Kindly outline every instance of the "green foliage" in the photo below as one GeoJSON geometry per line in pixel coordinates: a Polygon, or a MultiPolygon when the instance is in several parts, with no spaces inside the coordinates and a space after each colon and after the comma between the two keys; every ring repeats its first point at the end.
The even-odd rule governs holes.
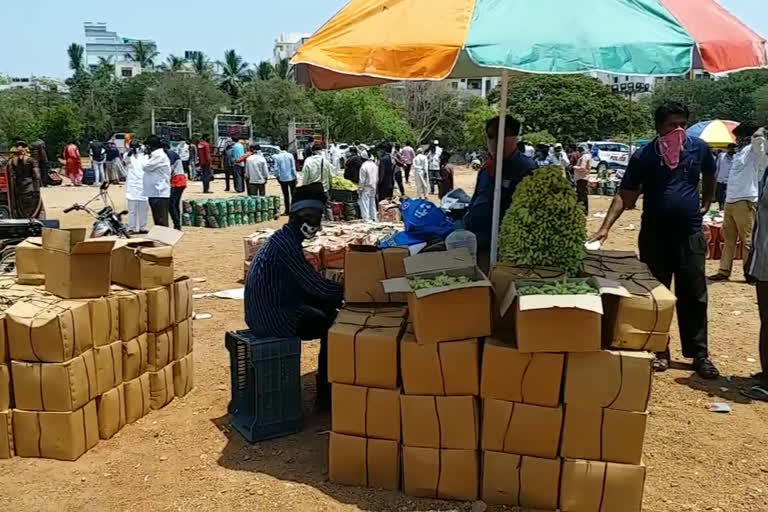
{"type": "Polygon", "coordinates": [[[284,79],[288,79],[290,74],[290,60],[287,58],[280,60],[274,68],[274,73],[277,78],[284,79]]]}
{"type": "Polygon", "coordinates": [[[8,90],[0,93],[0,143],[10,144],[19,139],[34,140],[39,136],[41,123],[38,110],[35,106],[35,91],[29,90],[8,90]]]}
{"type": "Polygon", "coordinates": [[[73,43],[68,47],[67,52],[69,59],[69,66],[72,71],[76,73],[84,71],[84,46],[74,43],[73,43]]]}
{"type": "Polygon", "coordinates": [[[517,291],[520,296],[537,295],[597,295],[599,291],[585,281],[569,281],[565,279],[562,281],[545,281],[540,284],[534,285],[524,285],[519,287],[517,291]]]}
{"type": "Polygon", "coordinates": [[[481,101],[475,101],[470,109],[466,114],[465,118],[463,131],[464,139],[464,147],[472,150],[485,149],[486,145],[486,137],[485,126],[487,121],[498,115],[498,110],[488,105],[487,101],[477,98],[481,101]]]}
{"type": "Polygon", "coordinates": [[[581,269],[585,252],[584,243],[586,239],[586,220],[583,207],[578,204],[575,192],[563,175],[562,167],[556,166],[549,166],[536,170],[532,176],[525,178],[517,188],[512,203],[503,220],[500,237],[499,254],[501,262],[521,266],[548,266],[562,269],[570,275],[577,275],[581,269]]]}
{"type": "Polygon", "coordinates": [[[137,63],[141,68],[146,69],[154,68],[156,59],[160,56],[154,45],[141,41],[136,41],[132,44],[132,48],[130,53],[126,55],[126,58],[137,63]]]}
{"type": "Polygon", "coordinates": [[[256,75],[259,80],[269,80],[275,76],[275,69],[272,64],[268,61],[263,61],[258,64],[256,71],[256,75]]]}
{"type": "Polygon", "coordinates": [[[541,144],[545,144],[549,145],[553,144],[557,142],[556,138],[551,134],[545,130],[540,132],[525,133],[522,138],[526,141],[534,146],[541,144]]]}
{"type": "Polygon", "coordinates": [[[756,112],[756,117],[758,122],[763,125],[768,125],[768,84],[755,91],[753,97],[755,102],[756,112]]]}
{"type": "Polygon", "coordinates": [[[77,108],[72,103],[63,103],[54,106],[46,110],[42,116],[42,121],[40,129],[40,137],[46,142],[46,146],[51,157],[61,154],[64,147],[71,141],[79,141],[82,135],[83,127],[77,108]]]}
{"type": "Polygon", "coordinates": [[[237,54],[235,50],[226,50],[224,60],[218,63],[222,68],[222,72],[220,80],[220,87],[233,98],[237,98],[242,85],[247,79],[248,64],[244,61],[242,57],[237,54]]]}
{"type": "Polygon", "coordinates": [[[206,55],[201,52],[197,52],[193,57],[190,62],[193,70],[196,74],[203,75],[209,75],[212,71],[212,67],[206,55]]]}
{"type": "Polygon", "coordinates": [[[186,63],[186,59],[182,57],[174,55],[169,55],[166,60],[166,63],[163,65],[166,70],[172,72],[179,72],[183,71],[186,63]]]}
{"type": "Polygon", "coordinates": [[[451,276],[447,274],[440,274],[432,278],[423,278],[415,277],[409,278],[409,282],[411,289],[415,291],[423,289],[439,288],[451,286],[458,284],[465,284],[470,282],[469,278],[465,276],[451,276]]]}

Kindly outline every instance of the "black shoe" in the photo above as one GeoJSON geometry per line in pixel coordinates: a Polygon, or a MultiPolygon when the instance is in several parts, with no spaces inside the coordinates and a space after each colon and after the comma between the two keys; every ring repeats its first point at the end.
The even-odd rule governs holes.
{"type": "Polygon", "coordinates": [[[708,380],[714,380],[720,377],[720,372],[711,361],[709,358],[705,357],[695,358],[693,364],[695,372],[702,378],[708,380]]]}
{"type": "Polygon", "coordinates": [[[716,282],[721,281],[728,281],[730,277],[730,276],[724,273],[720,272],[718,272],[718,273],[708,277],[709,280],[712,281],[716,282]]]}
{"type": "Polygon", "coordinates": [[[331,402],[332,396],[331,387],[330,383],[326,383],[322,384],[318,382],[317,385],[317,390],[316,401],[315,406],[318,411],[323,412],[327,412],[331,410],[331,402]]]}

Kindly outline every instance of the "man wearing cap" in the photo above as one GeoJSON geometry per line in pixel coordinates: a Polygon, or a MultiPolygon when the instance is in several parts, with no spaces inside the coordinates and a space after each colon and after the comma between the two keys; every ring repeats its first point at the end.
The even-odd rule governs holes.
{"type": "Polygon", "coordinates": [[[337,309],[341,306],[343,298],[343,286],[320,275],[305,259],[302,246],[305,241],[314,238],[320,230],[327,199],[321,183],[315,183],[297,188],[290,210],[289,221],[272,235],[253,260],[245,284],[245,318],[251,332],[258,337],[299,337],[303,340],[320,340],[320,348],[317,377],[317,405],[325,410],[330,404],[330,386],[327,380],[327,351],[328,331],[335,320],[337,309]]]}
{"type": "Polygon", "coordinates": [[[554,145],[553,153],[549,156],[548,161],[548,165],[552,165],[561,166],[564,172],[570,167],[570,161],[568,157],[563,148],[562,144],[558,143],[554,145]]]}

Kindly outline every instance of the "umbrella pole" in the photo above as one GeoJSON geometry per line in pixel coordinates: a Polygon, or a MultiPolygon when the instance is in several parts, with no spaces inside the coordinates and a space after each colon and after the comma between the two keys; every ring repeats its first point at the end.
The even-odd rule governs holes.
{"type": "Polygon", "coordinates": [[[493,202],[492,231],[490,262],[491,266],[498,261],[498,243],[500,227],[501,192],[503,177],[502,178],[505,141],[506,137],[506,114],[508,98],[508,70],[502,70],[501,76],[499,113],[500,117],[497,138],[496,161],[496,169],[493,202]]]}

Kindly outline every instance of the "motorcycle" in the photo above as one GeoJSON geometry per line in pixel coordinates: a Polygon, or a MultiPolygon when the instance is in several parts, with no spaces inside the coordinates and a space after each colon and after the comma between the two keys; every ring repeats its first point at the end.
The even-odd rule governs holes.
{"type": "Polygon", "coordinates": [[[90,238],[99,238],[111,236],[116,236],[120,238],[130,238],[129,228],[122,222],[122,217],[128,214],[128,211],[116,212],[114,204],[107,192],[109,186],[109,182],[105,181],[100,187],[99,193],[82,206],[76,203],[64,210],[65,214],[74,211],[84,211],[91,215],[95,220],[90,238]],[[96,212],[88,206],[100,198],[104,206],[100,211],[96,212]]]}

